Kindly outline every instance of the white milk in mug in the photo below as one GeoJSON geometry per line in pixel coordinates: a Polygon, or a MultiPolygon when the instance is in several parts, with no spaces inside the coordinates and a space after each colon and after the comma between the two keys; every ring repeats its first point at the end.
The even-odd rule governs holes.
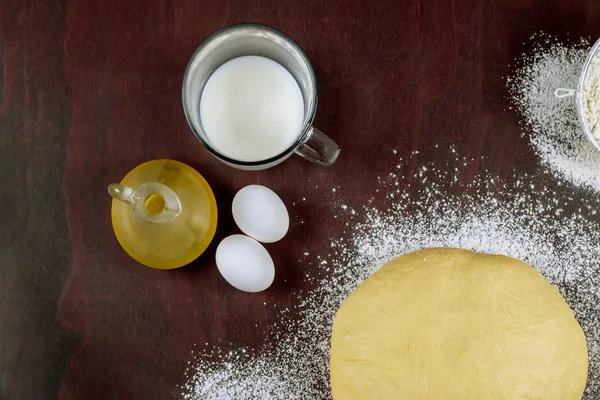
{"type": "Polygon", "coordinates": [[[209,141],[219,152],[233,159],[249,162],[264,160],[280,155],[294,143],[301,133],[304,116],[304,102],[301,90],[292,74],[280,64],[268,58],[260,56],[241,56],[224,63],[210,76],[203,90],[200,101],[200,117],[204,131],[209,141]]]}

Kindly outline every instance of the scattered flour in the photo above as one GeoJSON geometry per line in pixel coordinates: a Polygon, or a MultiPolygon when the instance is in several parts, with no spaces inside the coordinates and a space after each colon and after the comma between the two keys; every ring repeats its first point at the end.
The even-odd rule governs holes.
{"type": "Polygon", "coordinates": [[[457,247],[512,256],[530,263],[558,288],[574,311],[587,336],[590,361],[589,378],[585,399],[600,399],[600,313],[597,306],[600,302],[600,225],[593,220],[600,203],[571,197],[568,190],[556,192],[540,184],[539,177],[516,175],[505,182],[483,173],[471,183],[459,183],[458,175],[473,162],[451,152],[453,158],[442,171],[431,164],[423,165],[410,174],[402,174],[418,154],[414,153],[406,159],[399,159],[393,173],[378,179],[379,190],[363,204],[346,203],[347,207],[332,206],[332,212],[347,223],[348,233],[331,241],[329,255],[306,253],[307,271],[306,280],[314,286],[310,292],[297,294],[298,301],[296,310],[278,310],[278,324],[272,327],[277,343],[258,350],[208,346],[194,353],[186,382],[181,389],[183,400],[226,399],[331,399],[329,387],[329,358],[331,325],[336,311],[348,294],[387,261],[401,254],[427,247],[457,247]]]}
{"type": "Polygon", "coordinates": [[[527,131],[533,150],[540,158],[543,165],[555,174],[578,185],[600,190],[600,154],[588,140],[582,130],[577,116],[575,98],[557,99],[552,92],[557,88],[576,88],[583,64],[589,50],[589,42],[583,40],[574,44],[567,45],[544,35],[536,35],[531,38],[535,44],[532,54],[524,54],[513,76],[508,79],[508,85],[515,108],[523,116],[527,131]]]}

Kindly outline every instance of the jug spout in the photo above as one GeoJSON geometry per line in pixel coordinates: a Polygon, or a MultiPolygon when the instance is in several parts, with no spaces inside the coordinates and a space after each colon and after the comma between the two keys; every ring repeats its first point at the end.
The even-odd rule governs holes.
{"type": "Polygon", "coordinates": [[[131,207],[136,216],[149,223],[164,223],[172,221],[180,215],[182,208],[180,200],[176,193],[166,185],[155,181],[143,183],[134,189],[127,186],[115,183],[109,185],[108,192],[114,199],[127,204],[131,207]]]}

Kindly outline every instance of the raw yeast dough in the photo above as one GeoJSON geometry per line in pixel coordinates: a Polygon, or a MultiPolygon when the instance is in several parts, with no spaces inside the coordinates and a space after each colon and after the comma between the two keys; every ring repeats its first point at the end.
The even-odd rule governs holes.
{"type": "Polygon", "coordinates": [[[586,383],[588,359],[585,337],[571,310],[556,289],[528,264],[505,256],[489,255],[456,249],[426,249],[399,257],[388,263],[368,279],[345,300],[334,319],[331,352],[331,386],[334,399],[447,400],[478,399],[581,400],[586,383]]]}

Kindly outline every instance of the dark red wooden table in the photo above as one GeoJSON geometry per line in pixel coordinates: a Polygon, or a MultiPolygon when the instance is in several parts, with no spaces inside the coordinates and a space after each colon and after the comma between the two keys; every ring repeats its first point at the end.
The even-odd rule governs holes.
{"type": "Polygon", "coordinates": [[[484,168],[501,177],[514,167],[535,174],[539,169],[507,100],[504,77],[510,73],[510,65],[525,49],[530,34],[543,30],[560,38],[600,37],[600,3],[592,0],[460,1],[443,0],[325,1],[260,0],[248,1],[164,0],[92,1],[0,0],[0,261],[0,399],[178,399],[185,367],[195,343],[261,344],[270,339],[264,333],[277,314],[262,306],[266,300],[284,306],[294,304],[288,293],[298,287],[305,267],[297,261],[304,249],[323,250],[327,239],[339,231],[327,208],[315,200],[293,211],[306,224],[294,226],[284,241],[268,246],[278,266],[278,280],[267,292],[251,295],[234,290],[219,275],[214,264],[214,243],[236,231],[228,209],[234,192],[248,183],[260,183],[275,189],[288,204],[303,196],[318,200],[319,193],[336,184],[345,198],[359,200],[375,183],[375,176],[389,170],[392,159],[382,155],[382,149],[419,150],[421,159],[413,159],[407,168],[416,168],[421,160],[437,161],[431,145],[454,143],[457,151],[482,162],[467,166],[460,174],[467,181],[484,168]],[[184,68],[191,54],[206,36],[225,25],[245,21],[266,23],[285,31],[303,47],[313,64],[321,90],[316,125],[338,142],[344,151],[334,167],[322,168],[296,157],[271,170],[250,173],[231,169],[211,157],[194,138],[186,123],[181,106],[181,85],[184,68]],[[140,163],[155,158],[174,158],[197,168],[213,186],[221,211],[218,232],[211,248],[197,262],[174,272],[155,271],[135,263],[120,248],[111,230],[107,186],[140,163]]]}

